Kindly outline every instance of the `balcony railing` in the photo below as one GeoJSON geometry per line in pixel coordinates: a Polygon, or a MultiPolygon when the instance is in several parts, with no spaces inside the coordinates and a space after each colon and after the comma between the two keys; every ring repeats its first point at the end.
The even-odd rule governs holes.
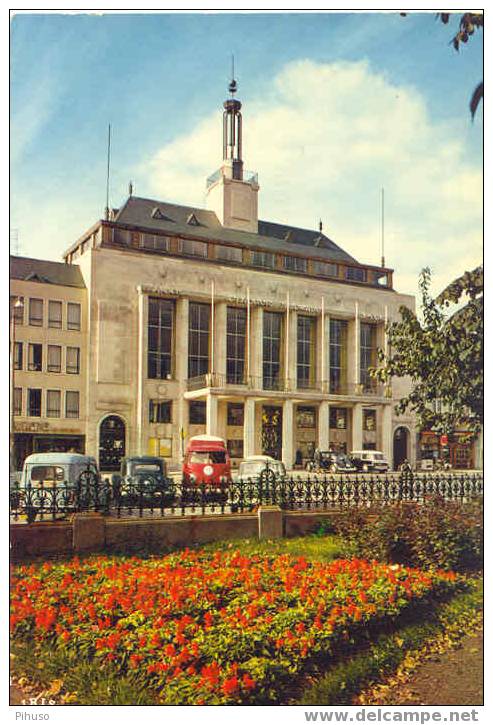
{"type": "MultiPolygon", "coordinates": [[[[258,183],[258,172],[243,170],[243,176],[242,181],[249,183],[258,183]]],[[[206,179],[206,187],[207,189],[218,181],[219,181],[223,174],[221,169],[218,169],[206,179]]]]}
{"type": "Polygon", "coordinates": [[[254,390],[285,392],[309,392],[351,397],[392,397],[392,390],[390,386],[375,382],[363,384],[359,383],[336,383],[332,381],[301,381],[283,377],[247,376],[242,376],[213,373],[207,373],[187,380],[187,391],[195,391],[204,388],[226,388],[238,386],[254,390]]]}

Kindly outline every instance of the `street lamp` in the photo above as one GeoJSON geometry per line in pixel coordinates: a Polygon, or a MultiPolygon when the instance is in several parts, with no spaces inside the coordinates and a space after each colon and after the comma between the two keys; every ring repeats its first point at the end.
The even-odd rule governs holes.
{"type": "Polygon", "coordinates": [[[11,471],[15,471],[15,444],[14,421],[14,405],[15,383],[15,339],[16,309],[21,309],[24,305],[22,297],[16,297],[11,310],[11,332],[10,336],[11,340],[10,353],[10,463],[11,471]]]}

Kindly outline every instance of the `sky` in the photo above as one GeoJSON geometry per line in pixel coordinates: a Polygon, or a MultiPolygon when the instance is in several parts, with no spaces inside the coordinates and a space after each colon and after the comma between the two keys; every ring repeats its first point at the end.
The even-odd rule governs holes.
{"type": "Polygon", "coordinates": [[[400,292],[416,294],[419,271],[431,266],[435,290],[482,261],[482,105],[472,123],[467,103],[482,74],[482,32],[477,32],[458,54],[449,43],[461,15],[444,25],[431,13],[317,13],[176,14],[17,14],[11,20],[11,226],[12,250],[27,256],[60,260],[65,249],[102,216],[105,204],[107,127],[112,124],[110,204],[117,208],[125,199],[132,179],[135,195],[205,207],[205,178],[221,165],[222,102],[226,97],[233,52],[242,107],[244,167],[259,172],[259,218],[316,229],[321,218],[325,234],[362,263],[379,264],[381,228],[380,208],[381,188],[385,189],[385,264],[395,269],[394,286],[400,292]]]}

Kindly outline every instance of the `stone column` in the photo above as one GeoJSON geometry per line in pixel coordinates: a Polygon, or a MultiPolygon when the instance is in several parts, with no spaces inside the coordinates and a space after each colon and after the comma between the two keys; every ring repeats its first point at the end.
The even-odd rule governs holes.
{"type": "Polygon", "coordinates": [[[360,382],[360,330],[359,307],[359,303],[355,301],[355,308],[354,333],[354,357],[353,361],[354,365],[353,379],[356,386],[359,386],[360,382]]]}
{"type": "Polygon", "coordinates": [[[262,371],[263,349],[263,307],[252,307],[250,317],[250,375],[253,379],[253,383],[252,387],[258,388],[262,388],[262,371]]]}
{"type": "Polygon", "coordinates": [[[285,319],[286,331],[285,358],[284,368],[286,385],[286,390],[295,390],[297,387],[297,313],[290,309],[289,314],[285,319]]]}
{"type": "Polygon", "coordinates": [[[139,287],[138,292],[138,355],[137,378],[136,431],[136,449],[139,455],[143,455],[147,451],[147,446],[145,440],[144,441],[146,424],[145,415],[146,410],[145,391],[145,381],[147,377],[147,332],[148,306],[148,297],[139,287]]]}
{"type": "Polygon", "coordinates": [[[282,429],[282,459],[287,469],[292,470],[294,460],[293,451],[293,440],[294,436],[293,421],[293,400],[286,400],[283,406],[282,429]]]}
{"type": "Polygon", "coordinates": [[[318,440],[317,445],[320,450],[329,450],[329,401],[323,401],[319,404],[318,413],[318,440]]]}
{"type": "Polygon", "coordinates": [[[176,440],[175,444],[179,453],[179,459],[182,460],[185,447],[185,439],[188,438],[188,427],[189,423],[188,408],[188,402],[184,397],[188,375],[188,335],[189,301],[187,298],[179,298],[176,303],[175,336],[174,377],[179,382],[179,387],[178,398],[176,402],[178,408],[176,418],[178,428],[176,434],[176,440]]]}
{"type": "Polygon", "coordinates": [[[325,308],[324,311],[324,318],[322,323],[322,314],[317,318],[316,335],[316,342],[317,346],[316,353],[317,366],[316,373],[316,381],[322,385],[320,389],[324,392],[329,392],[330,366],[330,318],[325,308]]]}
{"type": "Polygon", "coordinates": [[[389,464],[390,470],[393,470],[393,444],[392,421],[392,404],[387,404],[382,406],[381,405],[379,419],[380,417],[380,433],[381,449],[389,464]]]}
{"type": "Polygon", "coordinates": [[[214,369],[212,372],[219,376],[219,385],[224,385],[226,381],[225,379],[226,373],[226,344],[227,340],[226,336],[227,324],[227,302],[215,302],[215,310],[214,321],[215,325],[214,344],[214,369]]]}
{"type": "Polygon", "coordinates": [[[206,435],[217,435],[218,421],[218,397],[208,393],[206,401],[206,435]]]}
{"type": "Polygon", "coordinates": [[[362,437],[363,415],[363,405],[358,403],[353,406],[352,413],[352,450],[358,451],[362,449],[362,437]]]}
{"type": "Polygon", "coordinates": [[[246,398],[244,405],[244,431],[243,435],[244,441],[244,457],[246,458],[255,455],[255,402],[253,398],[246,398]]]}

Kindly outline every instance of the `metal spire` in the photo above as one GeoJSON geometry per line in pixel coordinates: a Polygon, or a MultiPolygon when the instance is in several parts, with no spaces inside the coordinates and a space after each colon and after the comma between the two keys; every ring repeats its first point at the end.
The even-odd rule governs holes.
{"type": "Polygon", "coordinates": [[[231,80],[228,87],[229,91],[230,92],[232,97],[233,97],[237,90],[237,83],[235,79],[234,58],[234,54],[232,54],[232,67],[231,80]]]}

